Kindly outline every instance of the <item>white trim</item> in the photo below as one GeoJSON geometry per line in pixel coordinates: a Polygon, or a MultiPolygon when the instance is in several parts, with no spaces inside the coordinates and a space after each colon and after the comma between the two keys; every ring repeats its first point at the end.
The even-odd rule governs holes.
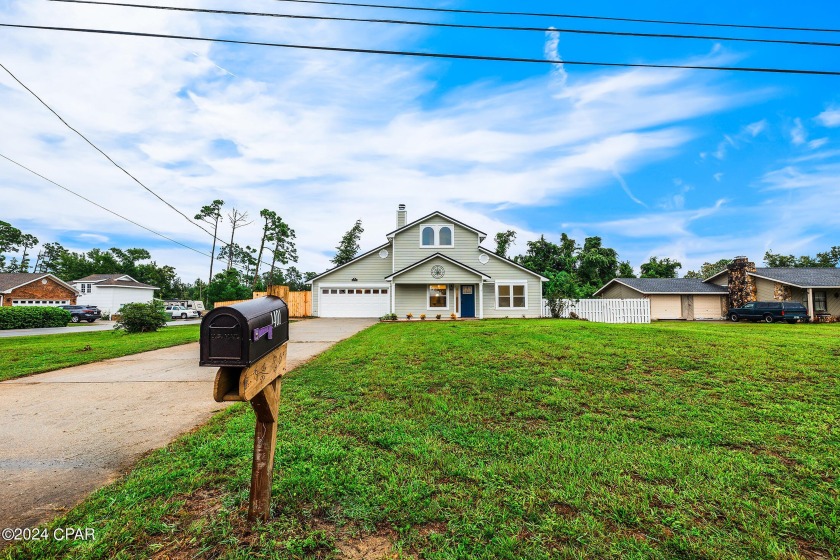
{"type": "Polygon", "coordinates": [[[390,241],[373,249],[347,262],[342,265],[335,267],[316,276],[304,283],[312,285],[311,284],[319,279],[323,277],[339,270],[349,265],[378,251],[383,248],[390,246],[390,241]]]}
{"type": "Polygon", "coordinates": [[[392,283],[390,290],[391,290],[391,313],[394,314],[396,313],[396,302],[395,297],[396,283],[392,283]]]}
{"type": "Polygon", "coordinates": [[[492,257],[494,257],[504,263],[512,265],[517,268],[523,271],[538,277],[539,278],[544,281],[548,281],[548,278],[545,277],[511,260],[500,256],[489,250],[483,247],[479,246],[478,249],[485,252],[487,254],[492,257]]]}
{"type": "Polygon", "coordinates": [[[495,280],[495,305],[497,310],[519,310],[526,311],[529,309],[528,302],[528,280],[495,280]],[[503,307],[499,305],[499,286],[501,285],[511,287],[511,291],[510,295],[511,305],[513,305],[514,297],[512,287],[520,285],[524,286],[524,291],[525,307],[503,307]]]}
{"type": "Polygon", "coordinates": [[[484,279],[490,279],[491,277],[464,264],[441,253],[437,252],[433,254],[386,277],[386,280],[394,279],[395,277],[411,270],[435,258],[441,258],[459,267],[484,279]]]}
{"type": "Polygon", "coordinates": [[[426,289],[427,311],[450,311],[450,300],[449,287],[448,283],[437,283],[439,284],[426,283],[426,289]],[[441,285],[445,286],[446,298],[447,307],[430,307],[430,299],[431,295],[430,291],[432,285],[441,285]]]}
{"type": "Polygon", "coordinates": [[[409,228],[419,224],[435,216],[439,216],[478,234],[480,241],[485,238],[487,234],[453,218],[444,214],[438,210],[433,212],[386,234],[387,238],[391,239],[397,234],[409,228]]]}
{"type": "Polygon", "coordinates": [[[101,288],[123,288],[140,289],[155,290],[159,290],[160,288],[149,286],[131,286],[111,285],[102,285],[96,287],[101,288]]]}
{"type": "Polygon", "coordinates": [[[428,223],[426,224],[422,224],[419,229],[419,248],[423,249],[434,248],[455,248],[455,229],[454,224],[443,223],[443,224],[428,223]],[[450,228],[451,238],[451,243],[446,245],[440,243],[440,230],[445,227],[450,228]],[[426,228],[433,228],[433,238],[434,244],[428,245],[423,244],[423,233],[426,228]]]}
{"type": "Polygon", "coordinates": [[[479,319],[483,319],[484,314],[483,301],[483,282],[479,282],[479,303],[480,301],[479,310],[479,319]]]}
{"type": "Polygon", "coordinates": [[[342,283],[319,283],[317,288],[387,288],[392,285],[389,283],[357,282],[344,282],[342,283]]]}

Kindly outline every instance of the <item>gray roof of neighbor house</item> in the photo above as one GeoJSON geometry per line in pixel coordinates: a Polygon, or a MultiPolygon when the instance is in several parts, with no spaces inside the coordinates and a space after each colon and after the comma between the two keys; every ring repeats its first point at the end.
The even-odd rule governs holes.
{"type": "Polygon", "coordinates": [[[597,291],[594,295],[596,295],[605,289],[614,282],[618,282],[644,294],[716,294],[723,295],[728,294],[728,288],[725,286],[721,286],[705,283],[699,279],[683,278],[616,278],[597,291]]]}
{"type": "Polygon", "coordinates": [[[7,292],[13,289],[47,277],[62,284],[71,290],[76,291],[73,287],[51,274],[47,273],[0,273],[0,292],[7,292]]]}
{"type": "Polygon", "coordinates": [[[757,268],[753,275],[804,288],[827,287],[840,287],[840,268],[757,268]]]}
{"type": "Polygon", "coordinates": [[[98,287],[124,287],[145,288],[157,290],[160,288],[136,281],[128,275],[124,274],[95,274],[73,281],[75,283],[87,282],[96,283],[98,287]],[[122,278],[129,278],[126,280],[119,280],[122,278]]]}

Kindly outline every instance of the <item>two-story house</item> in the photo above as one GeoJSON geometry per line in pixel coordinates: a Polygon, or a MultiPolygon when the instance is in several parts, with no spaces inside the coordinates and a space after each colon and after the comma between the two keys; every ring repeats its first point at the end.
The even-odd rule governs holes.
{"type": "Polygon", "coordinates": [[[386,235],[387,242],[345,264],[324,272],[311,280],[313,294],[312,315],[322,317],[378,317],[390,313],[403,317],[410,313],[416,318],[423,314],[431,318],[438,314],[448,318],[452,313],[461,318],[520,317],[540,317],[542,305],[542,282],[548,279],[480,246],[487,234],[440,212],[434,212],[408,224],[405,204],[398,207],[396,229],[386,235]]]}

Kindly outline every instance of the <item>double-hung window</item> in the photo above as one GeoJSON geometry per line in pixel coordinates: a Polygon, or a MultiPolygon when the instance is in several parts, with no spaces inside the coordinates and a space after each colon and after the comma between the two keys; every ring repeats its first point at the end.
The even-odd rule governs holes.
{"type": "Polygon", "coordinates": [[[527,309],[527,284],[524,282],[503,282],[496,283],[496,292],[497,298],[496,305],[497,309],[527,309]]]}

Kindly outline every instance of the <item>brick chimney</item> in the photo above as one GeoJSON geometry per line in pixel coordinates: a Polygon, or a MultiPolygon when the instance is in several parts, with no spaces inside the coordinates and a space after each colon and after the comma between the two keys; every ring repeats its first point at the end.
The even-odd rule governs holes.
{"type": "Polygon", "coordinates": [[[747,273],[756,272],[756,267],[754,262],[750,262],[748,258],[744,256],[738,256],[727,267],[729,274],[729,281],[728,285],[729,291],[728,301],[730,309],[740,307],[749,302],[756,301],[757,297],[757,290],[754,278],[747,273]]]}
{"type": "Polygon", "coordinates": [[[405,226],[407,222],[407,213],[405,204],[399,204],[397,212],[397,229],[401,228],[405,226]]]}

